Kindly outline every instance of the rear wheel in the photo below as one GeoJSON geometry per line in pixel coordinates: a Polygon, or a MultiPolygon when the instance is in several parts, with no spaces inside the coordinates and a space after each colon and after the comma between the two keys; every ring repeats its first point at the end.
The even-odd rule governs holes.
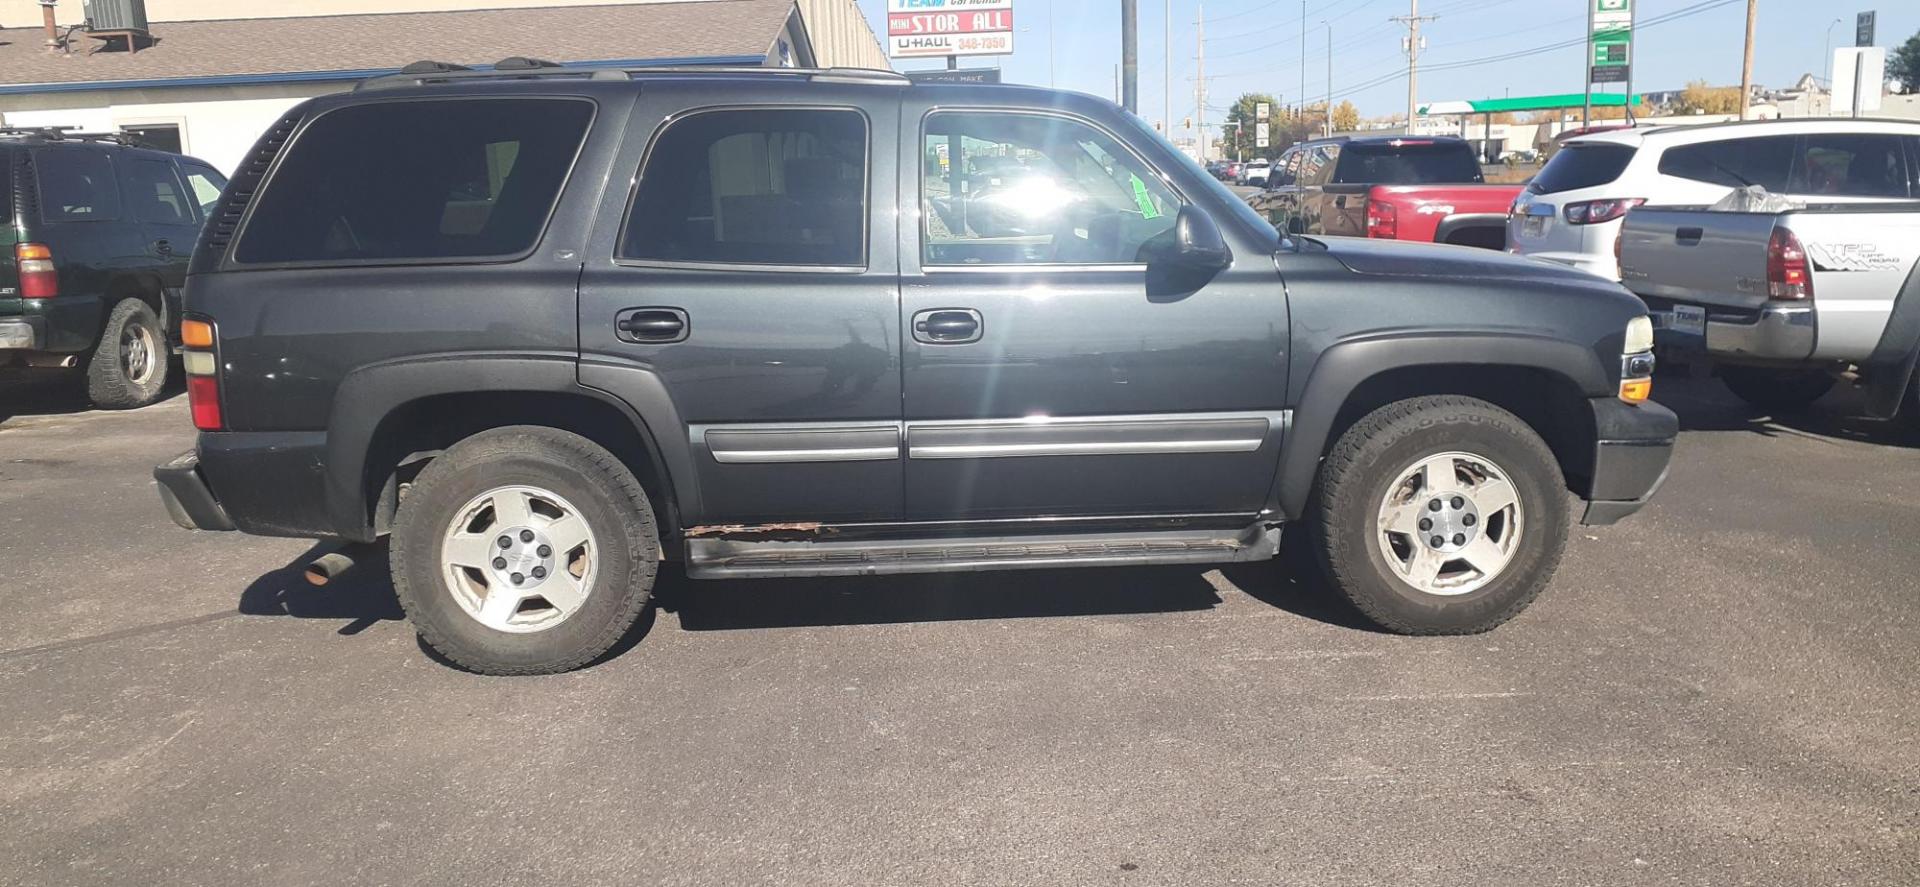
{"type": "Polygon", "coordinates": [[[87,367],[87,387],[89,399],[97,406],[108,409],[126,409],[146,406],[156,401],[165,387],[169,363],[167,340],[158,318],[151,307],[137,298],[127,298],[114,305],[87,367]]]}
{"type": "Polygon", "coordinates": [[[1457,396],[1429,396],[1401,401],[1375,410],[1344,433],[1323,465],[1314,522],[1320,555],[1334,586],[1365,615],[1386,630],[1408,634],[1467,634],[1490,630],[1521,612],[1550,583],[1563,553],[1568,522],[1564,483],[1558,464],[1544,442],[1521,419],[1485,401],[1457,396]]]}
{"type": "Polygon", "coordinates": [[[1759,367],[1723,366],[1719,372],[1723,382],[1735,395],[1757,410],[1768,413],[1794,413],[1803,411],[1835,386],[1835,377],[1822,370],[1794,370],[1759,367]]]}
{"type": "Polygon", "coordinates": [[[521,426],[486,431],[461,442],[428,465],[413,483],[396,516],[392,537],[392,576],[399,600],[425,643],[454,663],[477,673],[500,675],[546,674],[575,669],[606,653],[634,624],[648,603],[659,556],[658,536],[648,496],[630,470],[609,452],[581,436],[555,429],[521,426]]]}

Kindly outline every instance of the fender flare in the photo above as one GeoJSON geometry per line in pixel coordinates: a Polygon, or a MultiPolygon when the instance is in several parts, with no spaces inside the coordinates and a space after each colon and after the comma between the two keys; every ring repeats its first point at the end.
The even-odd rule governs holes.
{"type": "Polygon", "coordinates": [[[1340,342],[1324,350],[1315,362],[1297,404],[1281,458],[1273,501],[1289,520],[1304,516],[1321,459],[1328,447],[1336,419],[1347,400],[1364,382],[1385,372],[1419,366],[1464,365],[1527,367],[1564,377],[1588,397],[1609,395],[1613,382],[1593,350],[1568,341],[1523,333],[1450,333],[1431,331],[1373,336],[1340,342]]]}
{"type": "Polygon", "coordinates": [[[325,494],[328,519],[344,538],[371,540],[374,530],[368,519],[370,499],[365,478],[367,455],[380,426],[397,410],[416,401],[440,395],[493,391],[545,392],[586,396],[614,407],[630,421],[646,449],[654,474],[665,482],[669,507],[683,496],[692,474],[672,471],[648,420],[623,400],[579,383],[575,354],[562,352],[545,354],[507,354],[467,353],[422,355],[359,367],[343,378],[334,397],[325,445],[325,494]]]}

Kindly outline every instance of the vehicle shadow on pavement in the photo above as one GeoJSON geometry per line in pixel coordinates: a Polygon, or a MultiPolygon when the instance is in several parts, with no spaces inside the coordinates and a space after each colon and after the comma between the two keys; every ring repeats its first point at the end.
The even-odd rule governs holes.
{"type": "Polygon", "coordinates": [[[242,593],[237,609],[242,615],[285,616],[307,619],[347,620],[337,633],[344,636],[356,635],[380,621],[404,619],[404,615],[395,596],[389,576],[386,544],[354,546],[355,562],[354,567],[321,587],[310,584],[303,573],[312,560],[341,547],[336,543],[317,543],[284,566],[256,578],[242,593]]]}
{"type": "Polygon", "coordinates": [[[1915,430],[1920,424],[1904,421],[1912,417],[1888,420],[1866,416],[1865,390],[1844,383],[1803,411],[1789,414],[1769,415],[1742,402],[1713,377],[1659,379],[1654,399],[1677,413],[1682,431],[1745,431],[1768,437],[1788,435],[1838,439],[1892,446],[1920,446],[1920,436],[1915,430]]]}
{"type": "MultiPolygon", "coordinates": [[[[72,371],[0,369],[0,425],[16,417],[58,415],[88,412],[95,409],[87,397],[84,378],[72,371]]],[[[184,382],[176,375],[169,381],[156,403],[162,403],[184,393],[184,382]]]]}

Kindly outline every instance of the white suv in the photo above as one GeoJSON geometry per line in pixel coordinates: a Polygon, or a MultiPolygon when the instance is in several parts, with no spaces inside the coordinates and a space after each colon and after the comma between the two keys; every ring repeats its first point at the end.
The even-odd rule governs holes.
{"type": "Polygon", "coordinates": [[[1573,266],[1610,279],[1619,279],[1616,245],[1625,215],[1638,204],[1709,205],[1742,185],[1757,184],[1774,193],[1839,202],[1920,198],[1920,122],[1811,118],[1690,126],[1656,126],[1596,134],[1569,140],[1517,198],[1507,218],[1508,251],[1573,266]]]}

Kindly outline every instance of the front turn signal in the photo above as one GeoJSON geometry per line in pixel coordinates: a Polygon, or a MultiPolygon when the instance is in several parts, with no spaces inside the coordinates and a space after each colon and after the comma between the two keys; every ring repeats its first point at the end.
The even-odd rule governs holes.
{"type": "Polygon", "coordinates": [[[1650,397],[1653,383],[1651,378],[1626,379],[1621,382],[1618,395],[1620,400],[1630,404],[1638,404],[1647,401],[1650,397]]]}

